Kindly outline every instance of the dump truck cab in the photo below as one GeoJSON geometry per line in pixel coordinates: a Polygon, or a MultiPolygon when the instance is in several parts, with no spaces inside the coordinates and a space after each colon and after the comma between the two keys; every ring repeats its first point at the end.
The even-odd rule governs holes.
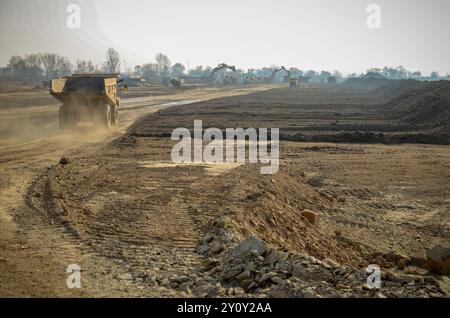
{"type": "Polygon", "coordinates": [[[118,123],[118,110],[120,102],[118,94],[119,90],[119,83],[118,74],[74,74],[74,75],[52,80],[50,83],[50,94],[63,103],[59,111],[59,124],[61,128],[69,128],[74,127],[81,122],[91,122],[96,126],[107,128],[118,123]]]}

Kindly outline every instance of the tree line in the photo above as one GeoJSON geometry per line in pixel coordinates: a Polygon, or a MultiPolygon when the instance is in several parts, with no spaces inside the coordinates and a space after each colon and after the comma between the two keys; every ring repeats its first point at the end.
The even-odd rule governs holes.
{"type": "MultiPolygon", "coordinates": [[[[6,67],[0,68],[0,79],[19,81],[42,81],[69,75],[73,73],[120,73],[121,61],[119,52],[113,48],[109,48],[105,55],[105,61],[99,65],[89,60],[76,60],[75,65],[66,57],[53,53],[43,53],[11,56],[6,67]]],[[[178,62],[173,64],[167,55],[158,52],[153,61],[136,66],[132,69],[125,70],[125,75],[144,78],[151,82],[158,82],[167,77],[181,77],[185,76],[200,77],[209,76],[214,68],[210,66],[196,66],[187,70],[183,64],[178,62]]],[[[311,82],[323,82],[333,75],[339,81],[346,78],[361,77],[369,75],[380,76],[389,79],[406,79],[429,80],[450,79],[450,74],[441,77],[437,72],[432,72],[429,76],[425,76],[419,71],[408,71],[403,66],[387,67],[381,68],[372,68],[361,74],[353,73],[346,76],[337,71],[329,71],[301,70],[295,67],[290,67],[291,76],[296,77],[303,76],[309,78],[311,82]]],[[[244,78],[248,76],[263,77],[270,77],[274,69],[280,68],[276,64],[258,69],[237,69],[232,76],[236,78],[244,78]]],[[[285,74],[279,72],[274,80],[281,81],[285,74]]],[[[229,71],[223,70],[216,74],[223,77],[229,71]]]]}

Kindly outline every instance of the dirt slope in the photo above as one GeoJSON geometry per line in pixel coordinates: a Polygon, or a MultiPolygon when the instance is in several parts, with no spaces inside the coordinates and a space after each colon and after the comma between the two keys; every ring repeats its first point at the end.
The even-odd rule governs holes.
{"type": "Polygon", "coordinates": [[[394,99],[385,105],[383,108],[399,120],[419,126],[432,127],[436,130],[442,132],[450,133],[450,81],[440,81],[436,82],[430,82],[420,88],[408,92],[394,99]]]}

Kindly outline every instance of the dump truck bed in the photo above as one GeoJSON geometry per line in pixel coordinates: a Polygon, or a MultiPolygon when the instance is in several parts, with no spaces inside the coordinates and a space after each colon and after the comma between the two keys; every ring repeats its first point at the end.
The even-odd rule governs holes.
{"type": "Polygon", "coordinates": [[[79,98],[100,99],[110,105],[117,105],[117,75],[107,74],[78,74],[66,77],[52,80],[50,84],[50,94],[65,104],[68,99],[79,98]]]}

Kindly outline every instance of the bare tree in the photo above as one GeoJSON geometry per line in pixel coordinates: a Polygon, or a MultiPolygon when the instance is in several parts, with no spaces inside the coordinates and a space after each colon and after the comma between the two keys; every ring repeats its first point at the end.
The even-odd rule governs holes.
{"type": "Polygon", "coordinates": [[[11,75],[13,79],[18,79],[24,76],[24,74],[26,66],[24,59],[20,56],[11,56],[8,63],[7,67],[10,69],[11,75]]]}
{"type": "Polygon", "coordinates": [[[26,76],[28,79],[35,80],[41,80],[42,76],[42,70],[41,66],[42,64],[41,55],[39,54],[31,54],[25,56],[24,60],[26,67],[26,76]]]}
{"type": "Polygon", "coordinates": [[[113,48],[109,48],[107,51],[106,56],[106,62],[104,63],[104,67],[107,72],[111,73],[115,73],[119,71],[120,63],[120,55],[118,51],[113,48]]]}
{"type": "Polygon", "coordinates": [[[185,66],[183,64],[179,63],[175,63],[171,68],[171,74],[174,76],[179,76],[183,74],[185,70],[185,66]]]}
{"type": "Polygon", "coordinates": [[[58,77],[70,75],[72,71],[73,66],[69,59],[66,57],[56,55],[56,73],[58,77]]]}
{"type": "Polygon", "coordinates": [[[42,57],[42,62],[46,76],[47,80],[55,77],[57,61],[56,60],[56,54],[48,53],[43,53],[41,59],[42,57]]]}
{"type": "Polygon", "coordinates": [[[161,77],[167,76],[169,72],[171,64],[171,62],[169,58],[165,55],[161,53],[158,53],[155,57],[156,62],[157,66],[159,72],[161,77]]]}
{"type": "Polygon", "coordinates": [[[87,66],[87,62],[83,60],[77,60],[76,63],[76,73],[86,73],[87,66]]]}
{"type": "Polygon", "coordinates": [[[76,72],[79,73],[91,73],[95,72],[95,68],[96,69],[92,61],[81,60],[77,60],[76,63],[76,72]]]}
{"type": "Polygon", "coordinates": [[[87,67],[87,73],[92,73],[97,72],[98,67],[94,65],[92,61],[88,61],[87,64],[86,69],[87,67]]]}

